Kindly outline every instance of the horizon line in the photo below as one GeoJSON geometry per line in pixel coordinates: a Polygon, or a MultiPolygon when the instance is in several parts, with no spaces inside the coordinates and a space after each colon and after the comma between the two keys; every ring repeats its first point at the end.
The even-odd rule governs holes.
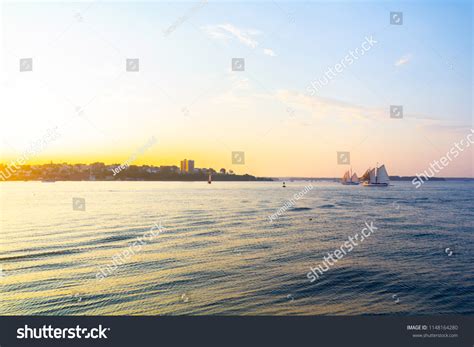
{"type": "MultiPolygon", "coordinates": [[[[277,176],[269,175],[257,176],[252,174],[246,173],[247,175],[251,175],[257,177],[262,177],[280,179],[297,179],[301,180],[306,179],[306,180],[317,179],[341,179],[337,176],[277,176]]],[[[103,164],[109,166],[115,165],[119,166],[124,165],[119,163],[114,163],[108,164],[104,162],[98,161],[87,163],[78,163],[58,162],[54,163],[51,159],[50,163],[36,164],[21,164],[18,166],[30,166],[57,165],[65,164],[70,165],[84,165],[103,164]]],[[[433,178],[452,179],[474,179],[474,175],[470,177],[468,176],[436,176],[433,178]]],[[[159,166],[168,167],[174,166],[178,168],[180,167],[177,165],[167,165],[145,164],[132,164],[126,166],[135,166],[139,167],[142,166],[161,167],[159,166]]],[[[418,177],[417,174],[409,175],[401,175],[393,174],[388,177],[398,177],[402,178],[413,177],[413,178],[418,177]]],[[[0,166],[8,167],[11,165],[1,162],[0,161],[0,166]]],[[[214,169],[211,167],[207,168],[202,169],[214,169]]]]}

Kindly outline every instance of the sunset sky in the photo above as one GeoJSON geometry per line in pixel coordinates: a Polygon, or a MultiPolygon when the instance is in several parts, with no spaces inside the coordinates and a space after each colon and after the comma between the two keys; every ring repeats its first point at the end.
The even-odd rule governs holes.
{"type": "MultiPolygon", "coordinates": [[[[178,165],[181,158],[194,159],[197,167],[225,168],[261,176],[301,176],[330,177],[341,176],[348,167],[336,164],[337,151],[350,151],[352,169],[360,174],[378,162],[385,163],[390,175],[413,175],[426,169],[430,162],[444,155],[473,128],[472,97],[472,6],[470,2],[362,3],[222,2],[139,3],[106,1],[70,4],[10,2],[2,7],[0,163],[14,160],[34,141],[41,139],[48,130],[57,126],[60,136],[28,163],[61,162],[83,162],[123,163],[154,135],[157,143],[137,158],[135,164],[178,165]],[[371,36],[377,43],[311,96],[308,87],[365,41],[371,36]],[[403,105],[404,119],[390,119],[389,105],[403,105]],[[231,165],[231,151],[245,151],[245,165],[231,165]],[[126,58],[139,58],[139,72],[125,72],[126,58]],[[403,11],[403,25],[390,25],[390,11],[403,11]],[[33,58],[33,71],[19,72],[20,58],[33,58]],[[245,71],[231,71],[231,58],[245,58],[245,71]]],[[[442,176],[474,177],[474,151],[471,145],[443,171],[442,176]]]]}

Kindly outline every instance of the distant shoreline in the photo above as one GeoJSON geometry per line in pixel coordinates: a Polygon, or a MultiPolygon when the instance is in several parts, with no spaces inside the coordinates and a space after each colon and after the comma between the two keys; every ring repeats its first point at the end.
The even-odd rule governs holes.
{"type": "MultiPolygon", "coordinates": [[[[177,179],[171,178],[169,179],[112,179],[114,180],[106,179],[97,179],[93,180],[87,179],[59,179],[55,180],[29,179],[16,179],[0,180],[0,182],[42,182],[46,183],[61,182],[207,182],[207,178],[203,179],[194,179],[190,178],[182,179],[177,179]]],[[[330,182],[339,183],[341,178],[289,178],[267,177],[257,177],[249,175],[233,175],[238,177],[227,178],[213,177],[211,181],[216,182],[295,182],[330,182]]],[[[437,178],[426,181],[426,183],[433,182],[474,182],[474,178],[437,178]]],[[[414,177],[403,177],[400,179],[391,179],[392,182],[411,182],[414,177]]]]}
{"type": "MultiPolygon", "coordinates": [[[[62,181],[162,181],[187,182],[216,181],[289,181],[317,181],[340,182],[341,177],[259,177],[248,174],[237,174],[232,171],[222,168],[218,171],[211,168],[200,168],[181,169],[176,166],[169,166],[131,165],[122,166],[117,164],[109,165],[99,162],[89,164],[72,164],[64,163],[36,165],[8,165],[0,164],[0,181],[41,181],[45,182],[62,181]]],[[[453,181],[463,182],[474,181],[474,177],[432,177],[428,180],[436,182],[453,181]]],[[[389,177],[392,182],[403,181],[413,182],[419,179],[419,175],[415,176],[402,176],[394,175],[389,177]]]]}
{"type": "MultiPolygon", "coordinates": [[[[335,178],[319,177],[279,177],[277,178],[273,177],[274,180],[285,181],[335,181],[339,182],[342,178],[333,177],[335,178]]],[[[433,177],[428,180],[431,181],[441,181],[439,182],[448,181],[474,181],[474,177],[471,178],[467,177],[433,177]]],[[[418,178],[415,176],[390,176],[390,181],[411,181],[418,178]]]]}
{"type": "Polygon", "coordinates": [[[258,177],[247,174],[236,174],[231,170],[228,171],[223,168],[218,171],[211,168],[195,169],[183,171],[176,166],[162,166],[158,167],[145,165],[141,166],[132,165],[128,166],[112,165],[106,165],[103,163],[98,162],[89,165],[83,164],[69,164],[65,163],[61,164],[27,165],[18,166],[14,165],[7,166],[0,164],[0,181],[42,181],[46,182],[61,181],[207,181],[210,179],[213,181],[273,181],[273,178],[263,177],[258,177]]]}
{"type": "MultiPolygon", "coordinates": [[[[28,179],[22,178],[20,179],[16,178],[4,180],[0,180],[0,182],[46,182],[44,183],[53,182],[207,182],[209,177],[186,177],[184,176],[178,179],[176,177],[162,178],[135,178],[119,179],[121,178],[113,179],[77,179],[69,178],[47,179],[28,179]]],[[[250,182],[275,181],[274,179],[265,177],[257,177],[249,175],[217,175],[212,177],[212,182],[250,182]]]]}

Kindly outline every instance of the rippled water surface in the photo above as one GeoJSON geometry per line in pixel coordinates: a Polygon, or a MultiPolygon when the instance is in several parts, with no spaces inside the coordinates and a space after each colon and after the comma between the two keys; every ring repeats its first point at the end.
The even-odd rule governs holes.
{"type": "Polygon", "coordinates": [[[1,211],[0,261],[3,271],[0,280],[0,314],[79,315],[161,315],[165,314],[316,315],[474,313],[474,183],[429,182],[417,190],[408,182],[395,182],[389,188],[369,188],[326,182],[288,182],[285,190],[279,182],[214,182],[211,186],[204,182],[9,182],[0,184],[1,211]],[[363,228],[365,220],[373,220],[377,230],[312,284],[306,276],[310,266],[317,266],[327,252],[334,250],[363,228]],[[273,222],[267,218],[310,183],[315,187],[273,222]],[[98,271],[114,264],[114,258],[130,249],[135,250],[103,280],[96,279],[98,271]],[[73,197],[85,198],[85,211],[72,210],[73,197]],[[163,225],[161,231],[151,234],[150,229],[155,223],[163,225]]]}

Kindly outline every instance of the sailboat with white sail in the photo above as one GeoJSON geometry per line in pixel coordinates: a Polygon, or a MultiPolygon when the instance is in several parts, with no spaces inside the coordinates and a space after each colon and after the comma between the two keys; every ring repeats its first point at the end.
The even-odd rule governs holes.
{"type": "Polygon", "coordinates": [[[376,168],[368,169],[364,175],[363,174],[362,180],[364,181],[363,185],[367,187],[384,187],[388,186],[390,181],[389,176],[385,167],[385,165],[381,165],[379,168],[377,164],[376,168]]]}
{"type": "Polygon", "coordinates": [[[341,184],[346,185],[356,185],[360,184],[359,179],[356,173],[352,174],[352,168],[350,171],[346,171],[341,180],[341,184]]]}

